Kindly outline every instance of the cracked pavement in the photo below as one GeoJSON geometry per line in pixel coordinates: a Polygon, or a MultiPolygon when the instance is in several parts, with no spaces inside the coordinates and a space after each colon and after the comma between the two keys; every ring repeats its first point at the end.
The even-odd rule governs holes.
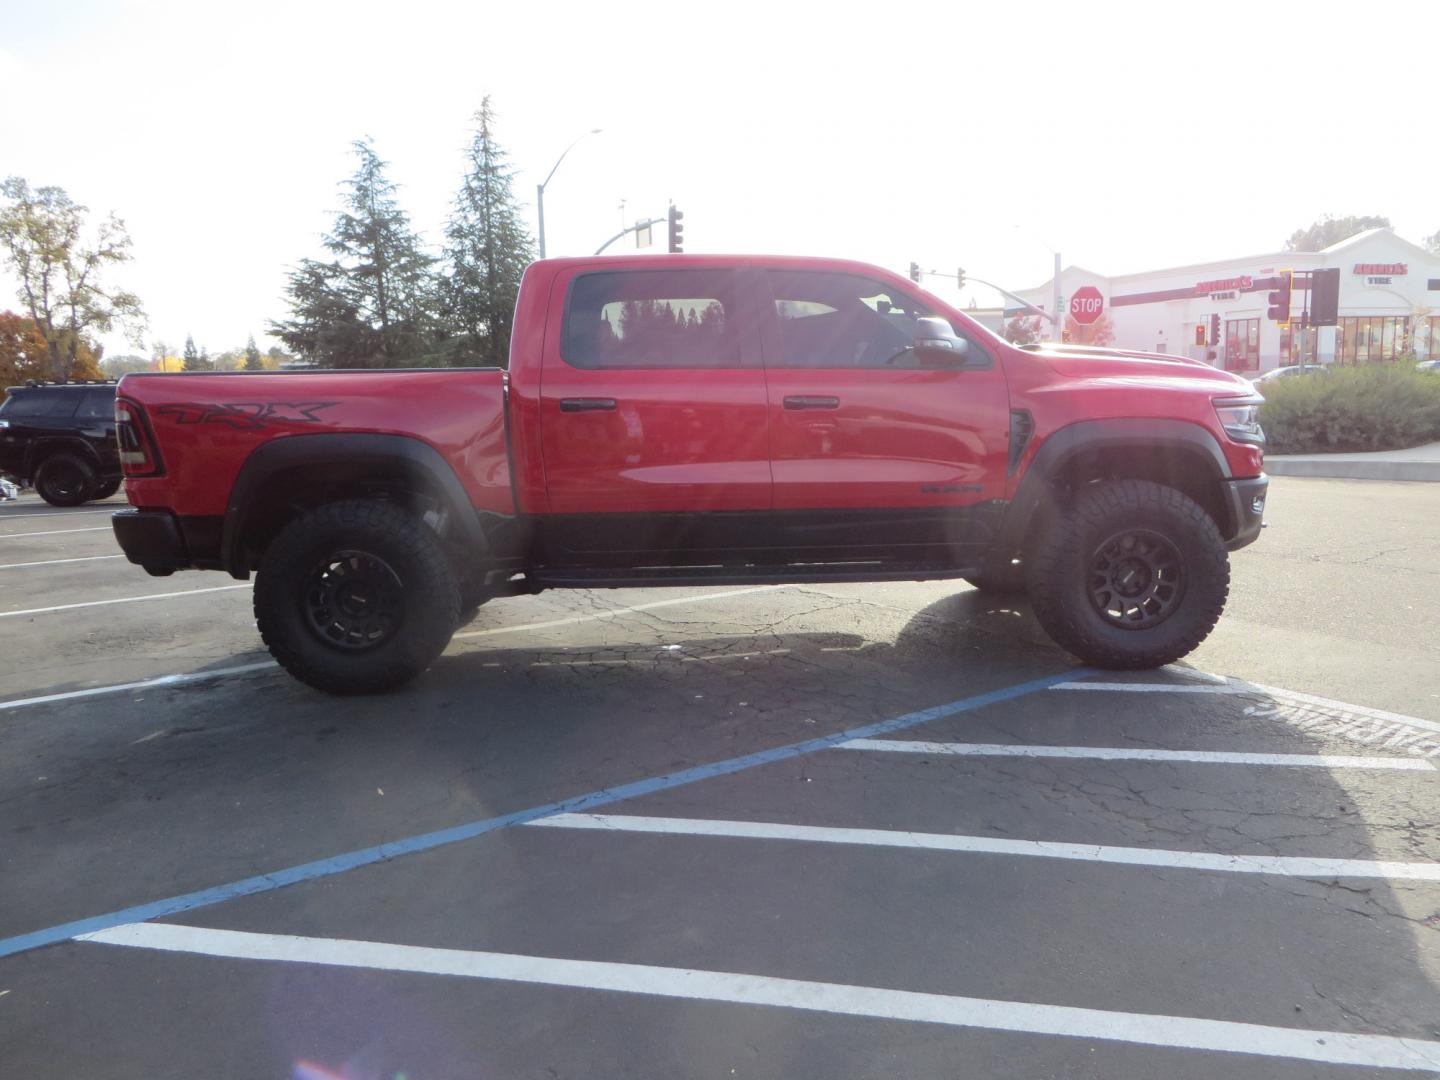
{"type": "MultiPolygon", "coordinates": [[[[369,699],[328,699],[274,672],[0,711],[0,935],[7,936],[864,725],[1072,669],[1020,605],[986,600],[959,582],[707,590],[579,591],[486,605],[430,673],[406,691],[369,699]]],[[[730,838],[516,828],[172,917],[185,925],[740,972],[993,999],[1440,1040],[1440,882],[1294,876],[730,838]]],[[[1372,1070],[1281,1059],[490,982],[169,955],[71,942],[0,958],[0,1074],[43,1077],[292,1077],[303,1060],[355,1077],[535,1076],[1243,1078],[1356,1077],[1372,1070]]],[[[822,751],[614,803],[613,813],[903,831],[1222,854],[1440,863],[1440,772],[822,751]]],[[[1215,634],[1181,669],[1114,678],[1194,684],[1205,671],[1440,723],[1440,485],[1277,479],[1271,492],[1271,529],[1235,558],[1231,605],[1215,634]]],[[[895,737],[938,742],[1413,757],[1339,724],[1314,724],[1258,694],[1080,692],[1054,689],[928,722],[895,737]]],[[[264,660],[243,590],[1,620],[0,698],[11,699],[264,660]]],[[[0,572],[0,611],[219,585],[215,574],[153,580],[118,559],[0,572]]],[[[4,541],[4,563],[113,553],[106,532],[4,541]]],[[[0,536],[40,527],[0,515],[0,536]]]]}

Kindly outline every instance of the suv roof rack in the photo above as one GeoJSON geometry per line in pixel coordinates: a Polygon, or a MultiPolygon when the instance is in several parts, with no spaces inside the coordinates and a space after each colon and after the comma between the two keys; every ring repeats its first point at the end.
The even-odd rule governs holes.
{"type": "MultiPolygon", "coordinates": [[[[43,380],[29,379],[20,385],[26,388],[35,388],[65,386],[81,386],[116,385],[119,380],[111,379],[81,379],[59,380],[43,380]]],[[[22,387],[11,387],[17,389],[22,387]]]]}

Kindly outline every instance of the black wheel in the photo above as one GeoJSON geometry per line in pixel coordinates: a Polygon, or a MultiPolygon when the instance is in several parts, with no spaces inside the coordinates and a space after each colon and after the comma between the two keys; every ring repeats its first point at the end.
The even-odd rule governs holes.
{"type": "Polygon", "coordinates": [[[1023,593],[1026,589],[1026,576],[1024,567],[1007,562],[994,565],[987,564],[983,572],[963,579],[981,592],[996,596],[1007,596],[1023,593]]]}
{"type": "Polygon", "coordinates": [[[452,569],[432,533],[421,522],[397,506],[365,499],[326,504],[288,523],[268,546],[260,564],[254,594],[254,613],[263,639],[275,659],[296,678],[323,691],[339,694],[373,693],[398,687],[425,670],[444,650],[457,626],[459,591],[452,569]]]}
{"type": "Polygon", "coordinates": [[[102,500],[110,498],[118,491],[122,483],[120,478],[98,481],[92,490],[90,496],[90,500],[102,500]]]}
{"type": "Polygon", "coordinates": [[[1039,543],[1030,573],[1030,603],[1039,622],[1056,642],[1088,664],[1111,669],[1154,668],[1188,655],[1211,632],[1225,606],[1229,582],[1228,555],[1216,525],[1203,508],[1180,491],[1147,481],[1123,480],[1094,484],[1082,490],[1039,543]]]}
{"type": "Polygon", "coordinates": [[[85,459],[71,454],[52,454],[41,463],[34,477],[34,489],[49,504],[61,507],[79,506],[89,499],[95,480],[94,469],[85,459]]]}

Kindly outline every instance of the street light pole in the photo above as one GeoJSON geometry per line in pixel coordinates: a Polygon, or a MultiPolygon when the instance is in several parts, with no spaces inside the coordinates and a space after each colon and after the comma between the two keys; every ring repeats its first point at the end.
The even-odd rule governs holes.
{"type": "Polygon", "coordinates": [[[1064,325],[1064,314],[1061,310],[1063,299],[1061,288],[1062,257],[1060,252],[1052,248],[1041,238],[1033,232],[1017,223],[1012,223],[1012,228],[1028,233],[1031,237],[1052,253],[1054,259],[1052,281],[1052,341],[1059,342],[1063,341],[1064,325]]]}
{"type": "Polygon", "coordinates": [[[542,260],[546,257],[546,248],[544,210],[544,191],[560,165],[571,150],[581,141],[590,135],[598,134],[603,130],[597,128],[582,134],[565,149],[557,160],[544,181],[537,185],[537,206],[539,255],[542,260]]]}

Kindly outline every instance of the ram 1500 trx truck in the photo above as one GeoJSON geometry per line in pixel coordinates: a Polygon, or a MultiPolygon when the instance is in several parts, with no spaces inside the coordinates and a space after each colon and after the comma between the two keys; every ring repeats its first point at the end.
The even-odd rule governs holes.
{"type": "Polygon", "coordinates": [[[486,599],[552,588],[965,579],[985,590],[1026,590],[1038,620],[1059,644],[1088,663],[1114,669],[1159,666],[1188,654],[1213,629],[1228,596],[1228,553],[1258,537],[1267,485],[1255,390],[1239,377],[1199,365],[1110,354],[1017,349],[903,278],[869,265],[825,259],[680,255],[546,260],[526,270],[516,308],[509,368],[126,375],[119,389],[116,418],[129,503],[113,525],[126,556],[156,576],[191,567],[256,577],[254,608],[261,635],[278,662],[301,680],[334,693],[376,691],[400,685],[426,668],[486,599]]]}

